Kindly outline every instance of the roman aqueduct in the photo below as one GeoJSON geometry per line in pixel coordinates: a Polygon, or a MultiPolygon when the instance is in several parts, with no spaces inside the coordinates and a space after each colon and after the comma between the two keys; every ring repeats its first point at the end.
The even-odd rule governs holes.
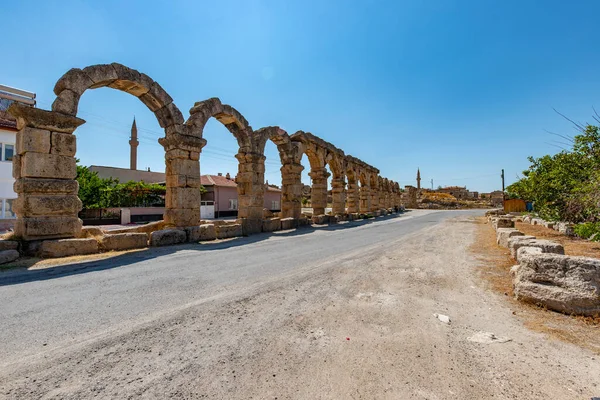
{"type": "Polygon", "coordinates": [[[207,141],[203,137],[203,129],[210,118],[216,118],[231,132],[238,142],[239,150],[235,157],[240,162],[236,179],[238,188],[238,216],[241,220],[246,234],[260,231],[262,227],[265,161],[264,149],[267,141],[271,140],[277,147],[281,161],[282,187],[281,218],[301,218],[302,158],[305,154],[310,164],[310,175],[312,182],[311,202],[314,216],[324,215],[327,204],[327,165],[332,173],[332,214],[343,216],[348,214],[377,212],[400,206],[400,187],[397,183],[380,176],[378,169],[354,157],[347,155],[332,144],[307,132],[300,131],[290,135],[279,127],[265,127],[255,131],[237,110],[215,98],[195,103],[187,120],[164,89],[147,75],[116,63],[70,70],[58,80],[54,88],[56,96],[50,111],[14,103],[8,111],[17,119],[17,132],[16,154],[13,160],[13,172],[18,199],[13,207],[17,215],[15,235],[25,240],[78,237],[82,227],[77,214],[81,209],[76,178],[76,136],[72,133],[86,121],[77,117],[79,99],[86,90],[104,87],[114,88],[137,96],[154,114],[166,135],[158,141],[165,149],[166,173],[166,210],[164,216],[165,223],[178,227],[194,226],[200,224],[200,154],[207,141]]]}

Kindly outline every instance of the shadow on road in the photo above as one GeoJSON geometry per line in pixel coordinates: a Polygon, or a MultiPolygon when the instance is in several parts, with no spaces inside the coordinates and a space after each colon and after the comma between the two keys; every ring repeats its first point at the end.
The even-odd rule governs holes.
{"type": "Polygon", "coordinates": [[[201,252],[226,249],[259,242],[274,236],[279,237],[292,237],[305,235],[317,231],[335,231],[354,228],[371,224],[377,222],[398,218],[404,214],[400,213],[385,216],[330,225],[310,225],[287,231],[265,232],[245,237],[238,237],[216,242],[189,243],[162,247],[152,247],[103,259],[86,261],[78,263],[32,270],[22,268],[12,269],[0,273],[0,287],[10,285],[54,279],[68,276],[117,268],[176,253],[183,250],[201,252]]]}

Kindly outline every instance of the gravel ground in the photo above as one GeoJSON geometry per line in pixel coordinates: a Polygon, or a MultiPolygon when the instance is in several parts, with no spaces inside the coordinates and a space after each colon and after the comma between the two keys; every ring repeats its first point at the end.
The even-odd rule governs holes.
{"type": "Polygon", "coordinates": [[[513,314],[503,298],[485,289],[475,272],[476,259],[467,250],[474,237],[473,220],[461,216],[410,234],[365,248],[252,285],[234,285],[209,298],[190,303],[148,321],[83,337],[77,342],[6,363],[0,369],[0,397],[14,399],[58,398],[63,399],[101,398],[320,399],[586,399],[600,395],[600,361],[591,352],[526,329],[513,314]],[[443,322],[433,314],[449,316],[450,324],[443,322]]]}

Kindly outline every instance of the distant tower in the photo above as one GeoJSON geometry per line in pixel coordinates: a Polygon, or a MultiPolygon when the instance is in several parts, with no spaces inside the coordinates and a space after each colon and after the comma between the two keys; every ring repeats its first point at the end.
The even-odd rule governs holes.
{"type": "Polygon", "coordinates": [[[129,141],[130,147],[130,169],[132,170],[136,170],[137,168],[137,148],[139,144],[139,142],[137,136],[137,128],[135,118],[135,116],[133,122],[131,129],[131,140],[129,141]]]}
{"type": "Polygon", "coordinates": [[[421,181],[420,170],[418,169],[416,178],[417,182],[417,190],[420,190],[421,188],[421,181]]]}

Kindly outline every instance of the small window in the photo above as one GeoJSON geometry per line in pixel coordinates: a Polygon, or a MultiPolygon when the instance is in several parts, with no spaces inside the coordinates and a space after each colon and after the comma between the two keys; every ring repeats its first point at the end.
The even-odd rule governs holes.
{"type": "Polygon", "coordinates": [[[13,156],[14,152],[14,145],[10,144],[5,144],[4,147],[4,156],[3,160],[6,161],[12,161],[13,156]]]}
{"type": "Polygon", "coordinates": [[[229,199],[229,209],[232,210],[237,210],[238,208],[238,200],[236,199],[229,199]]]}
{"type": "Polygon", "coordinates": [[[271,210],[278,210],[280,209],[279,202],[280,201],[272,201],[271,210]]]}
{"type": "Polygon", "coordinates": [[[13,201],[16,199],[7,199],[5,200],[4,211],[4,218],[15,218],[16,216],[12,209],[13,205],[13,201]]]}

